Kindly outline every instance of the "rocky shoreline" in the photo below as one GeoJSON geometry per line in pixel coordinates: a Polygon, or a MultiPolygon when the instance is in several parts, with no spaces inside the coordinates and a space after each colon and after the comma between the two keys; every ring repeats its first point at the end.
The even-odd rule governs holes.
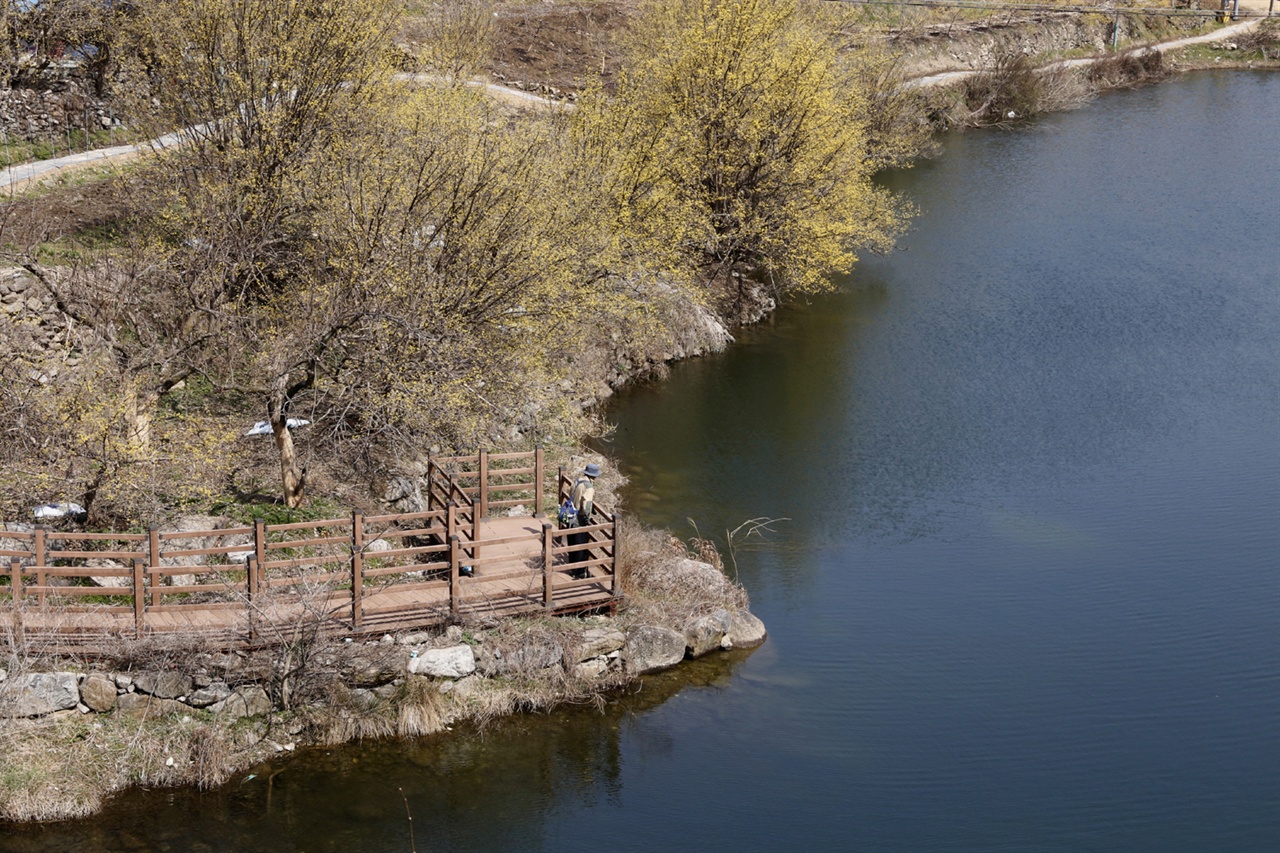
{"type": "Polygon", "coordinates": [[[252,650],[228,651],[169,641],[125,641],[93,660],[58,658],[24,661],[11,658],[0,677],[0,821],[42,821],[89,815],[99,810],[109,794],[127,787],[217,786],[243,771],[294,750],[376,737],[408,737],[438,732],[465,721],[481,724],[496,717],[595,698],[639,682],[642,677],[721,650],[754,648],[766,640],[766,627],[747,607],[745,592],[714,565],[683,556],[643,531],[635,536],[630,585],[618,614],[502,621],[388,635],[375,640],[306,638],[252,650]]]}

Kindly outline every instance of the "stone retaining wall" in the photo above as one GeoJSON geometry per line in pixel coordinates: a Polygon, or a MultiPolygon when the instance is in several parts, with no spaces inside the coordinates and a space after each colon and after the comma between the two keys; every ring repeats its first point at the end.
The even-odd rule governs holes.
{"type": "MultiPolygon", "coordinates": [[[[765,641],[765,625],[747,610],[719,610],[690,620],[682,632],[659,624],[621,628],[617,620],[600,617],[580,621],[570,643],[532,636],[524,643],[498,648],[481,634],[474,637],[453,625],[443,631],[414,633],[368,642],[345,641],[316,651],[312,664],[315,671],[328,674],[345,688],[345,695],[354,706],[370,706],[399,695],[407,679],[427,679],[441,694],[456,691],[461,695],[483,689],[485,680],[530,674],[559,667],[578,680],[595,681],[611,676],[636,677],[674,666],[682,661],[724,649],[753,647],[765,641]]],[[[36,672],[8,675],[0,668],[0,718],[34,718],[62,714],[124,714],[142,718],[202,711],[232,718],[261,715],[278,709],[272,698],[280,670],[278,658],[270,649],[251,652],[193,654],[184,667],[121,672],[99,670],[36,672]]]]}
{"type": "MultiPolygon", "coordinates": [[[[54,88],[40,89],[22,88],[0,89],[0,130],[7,142],[28,141],[51,141],[57,146],[65,143],[68,130],[77,133],[102,131],[121,124],[109,103],[93,95],[77,82],[69,80],[54,88]]],[[[83,150],[83,140],[79,140],[76,150],[83,150]]]]}
{"type": "Polygon", "coordinates": [[[79,361],[78,356],[68,350],[69,318],[58,310],[53,297],[41,282],[21,268],[2,268],[0,272],[0,342],[4,342],[11,352],[0,352],[0,356],[21,358],[33,364],[42,364],[46,372],[33,372],[29,379],[42,383],[50,381],[56,375],[57,367],[53,361],[60,361],[73,368],[79,361]],[[63,357],[46,363],[46,357],[56,354],[63,357]]]}

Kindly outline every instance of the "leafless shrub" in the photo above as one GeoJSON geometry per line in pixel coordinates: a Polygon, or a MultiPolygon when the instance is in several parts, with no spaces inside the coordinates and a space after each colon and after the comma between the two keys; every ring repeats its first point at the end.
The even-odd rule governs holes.
{"type": "Polygon", "coordinates": [[[1248,31],[1235,39],[1238,49],[1244,51],[1257,51],[1261,53],[1263,59],[1268,61],[1280,57],[1280,19],[1268,18],[1258,26],[1248,31]]]}
{"type": "Polygon", "coordinates": [[[952,123],[963,126],[984,126],[1008,124],[1047,113],[1074,108],[1086,102],[1091,95],[1090,89],[1068,70],[1060,68],[1036,69],[1025,54],[1014,50],[1000,55],[992,68],[967,78],[961,86],[961,113],[952,119],[952,123]]]}
{"type": "Polygon", "coordinates": [[[1165,79],[1170,73],[1164,62],[1164,55],[1157,50],[1128,52],[1100,59],[1090,65],[1087,75],[1088,83],[1097,90],[1137,87],[1165,79]]]}

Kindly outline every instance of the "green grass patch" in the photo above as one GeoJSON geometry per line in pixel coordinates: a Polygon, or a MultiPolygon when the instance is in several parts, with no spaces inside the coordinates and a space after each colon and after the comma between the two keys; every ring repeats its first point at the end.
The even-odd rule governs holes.
{"type": "Polygon", "coordinates": [[[261,521],[268,525],[293,523],[336,518],[345,518],[350,512],[348,508],[331,499],[317,496],[307,501],[299,508],[290,508],[281,503],[232,503],[215,507],[215,511],[243,524],[252,524],[257,521],[261,521]]]}

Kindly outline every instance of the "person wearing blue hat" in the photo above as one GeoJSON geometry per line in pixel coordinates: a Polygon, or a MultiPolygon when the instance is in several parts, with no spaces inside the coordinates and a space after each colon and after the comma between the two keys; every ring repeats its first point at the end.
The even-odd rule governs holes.
{"type": "MultiPolygon", "coordinates": [[[[576,512],[574,526],[581,527],[590,525],[594,504],[594,480],[600,475],[600,467],[595,463],[589,463],[575,483],[570,496],[571,505],[576,512]]],[[[569,536],[568,545],[585,545],[593,538],[587,533],[574,533],[569,536]]],[[[569,553],[569,562],[576,563],[590,559],[592,555],[591,550],[580,550],[569,553]]],[[[570,574],[576,578],[585,578],[590,576],[590,567],[584,567],[571,570],[570,574]]]]}

